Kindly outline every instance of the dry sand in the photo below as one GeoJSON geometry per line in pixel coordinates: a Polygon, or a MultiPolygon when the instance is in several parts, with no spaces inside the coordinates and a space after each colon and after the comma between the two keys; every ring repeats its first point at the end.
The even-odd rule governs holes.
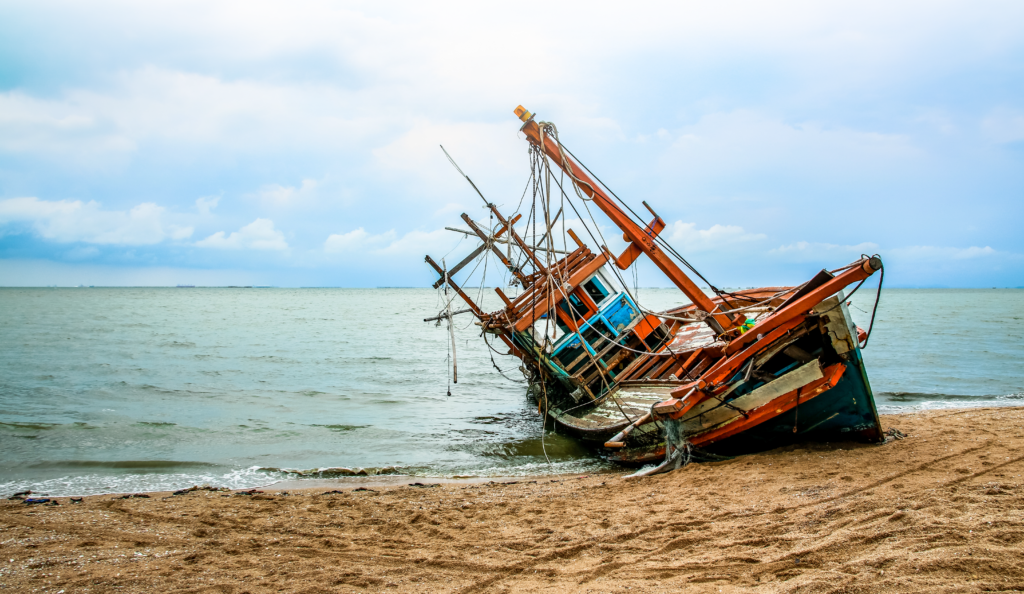
{"type": "Polygon", "coordinates": [[[881,446],[842,444],[801,446],[712,464],[697,464],[663,476],[624,481],[621,474],[520,480],[516,483],[379,488],[375,491],[241,495],[207,492],[128,499],[96,496],[76,505],[61,497],[59,506],[32,506],[12,501],[0,502],[0,587],[12,591],[81,592],[326,592],[403,591],[760,592],[979,592],[1024,590],[1024,486],[1024,408],[935,411],[883,418],[883,425],[905,431],[910,437],[881,446]]]}

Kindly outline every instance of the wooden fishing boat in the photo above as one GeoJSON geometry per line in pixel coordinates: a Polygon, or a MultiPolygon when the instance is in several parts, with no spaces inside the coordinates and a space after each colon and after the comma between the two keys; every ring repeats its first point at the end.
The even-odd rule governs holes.
{"type": "Polygon", "coordinates": [[[529,217],[544,230],[527,242],[515,228],[520,214],[507,218],[474,186],[497,224],[489,229],[463,214],[463,220],[482,245],[451,270],[426,257],[440,277],[435,285],[460,296],[469,308],[453,312],[450,299],[437,319],[448,319],[463,312],[475,315],[485,341],[502,343],[517,357],[541,412],[562,431],[603,448],[609,459],[627,464],[661,463],[652,473],[679,466],[694,456],[735,455],[765,450],[805,440],[878,442],[884,439],[860,348],[869,335],[852,323],[843,290],[883,269],[879,256],[866,256],[837,270],[822,271],[802,285],[734,291],[701,290],[689,274],[705,279],[659,235],[667,224],[643,201],[652,218],[646,223],[576,159],[560,141],[555,125],[537,119],[521,106],[515,109],[530,147],[535,196],[529,217]],[[474,259],[494,254],[522,289],[514,298],[496,289],[505,307],[487,313],[464,292],[454,277],[474,259]],[[572,229],[565,229],[565,245],[553,241],[564,205],[581,200],[598,208],[622,232],[628,248],[616,256],[605,245],[587,246],[572,229]],[[627,270],[642,256],[648,257],[689,300],[690,304],[658,313],[640,305],[619,271],[627,270]],[[560,192],[561,209],[554,213],[553,187],[560,192]]]}

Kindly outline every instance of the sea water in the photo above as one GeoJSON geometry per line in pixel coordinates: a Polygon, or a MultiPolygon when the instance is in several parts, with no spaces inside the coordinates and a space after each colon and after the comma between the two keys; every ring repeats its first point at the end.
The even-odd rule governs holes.
{"type": "MultiPolygon", "coordinates": [[[[422,320],[438,314],[445,297],[430,289],[83,288],[7,289],[0,290],[0,496],[26,489],[58,495],[173,489],[204,483],[235,488],[258,486],[286,478],[344,476],[350,472],[406,474],[420,476],[494,476],[597,471],[607,464],[571,439],[543,428],[535,405],[527,399],[518,363],[497,340],[488,348],[469,314],[456,317],[454,348],[447,325],[422,320]]],[[[1024,322],[1024,290],[883,290],[865,360],[881,413],[933,408],[1024,404],[1024,322]]],[[[639,289],[639,300],[650,309],[668,308],[685,300],[676,289],[639,289]]],[[[853,297],[851,311],[858,324],[867,329],[875,295],[867,286],[853,297]]],[[[478,291],[491,310],[500,307],[492,290],[478,291]]]]}

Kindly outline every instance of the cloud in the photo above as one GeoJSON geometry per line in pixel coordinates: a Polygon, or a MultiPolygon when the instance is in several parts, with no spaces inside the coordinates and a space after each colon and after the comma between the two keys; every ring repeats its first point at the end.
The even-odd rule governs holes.
{"type": "Polygon", "coordinates": [[[815,254],[826,253],[867,253],[879,250],[879,245],[870,242],[866,242],[854,245],[844,245],[816,242],[799,241],[772,249],[769,253],[776,253],[780,254],[793,253],[811,253],[815,254]]]}
{"type": "MultiPolygon", "coordinates": [[[[30,154],[68,164],[110,161],[121,163],[143,147],[155,143],[202,148],[216,146],[219,152],[236,156],[273,151],[317,148],[325,151],[368,142],[374,133],[379,134],[390,126],[367,118],[358,95],[330,84],[300,86],[248,79],[238,80],[189,71],[148,66],[112,73],[100,89],[72,87],[53,97],[37,97],[18,90],[0,93],[0,153],[30,154]]],[[[378,107],[382,101],[364,96],[367,103],[378,107]]],[[[366,91],[370,96],[380,89],[366,91]]]]}
{"type": "Polygon", "coordinates": [[[432,252],[436,252],[444,246],[457,242],[458,240],[453,241],[453,234],[443,229],[428,232],[418,230],[410,231],[386,246],[374,251],[380,255],[407,256],[422,255],[432,252]]]}
{"type": "Polygon", "coordinates": [[[953,120],[952,115],[945,110],[933,109],[925,109],[913,120],[923,124],[933,130],[943,135],[951,135],[957,131],[957,127],[953,120]]]}
{"type": "Polygon", "coordinates": [[[986,136],[994,142],[1001,144],[1006,144],[1024,140],[1024,111],[1010,109],[1003,107],[991,111],[981,122],[981,127],[986,136]]]}
{"type": "Polygon", "coordinates": [[[455,235],[443,229],[431,231],[413,230],[399,237],[393,229],[379,234],[370,234],[361,227],[347,233],[331,234],[324,243],[323,248],[326,253],[362,253],[383,256],[406,258],[420,257],[431,252],[448,251],[459,241],[455,235]]]}
{"type": "Polygon", "coordinates": [[[776,258],[781,261],[793,263],[811,263],[822,267],[834,268],[856,260],[863,254],[872,255],[881,251],[880,246],[870,242],[848,245],[819,242],[799,241],[780,246],[767,251],[768,258],[776,258]]]}
{"type": "Polygon", "coordinates": [[[201,215],[209,215],[213,209],[216,208],[220,200],[221,196],[209,196],[207,197],[201,197],[195,200],[195,204],[197,209],[201,215]]]}
{"type": "MultiPolygon", "coordinates": [[[[117,127],[112,127],[106,113],[81,104],[81,100],[68,97],[54,99],[34,97],[18,90],[0,93],[0,151],[15,154],[35,153],[58,159],[66,159],[71,156],[81,160],[92,161],[113,155],[118,157],[134,151],[137,147],[136,141],[117,127]],[[90,150],[88,154],[81,151],[86,147],[90,150]]],[[[83,91],[73,91],[72,95],[82,95],[83,91]]]]}
{"type": "Polygon", "coordinates": [[[325,240],[323,248],[326,253],[341,253],[356,250],[361,250],[366,247],[370,235],[361,227],[349,232],[340,234],[332,234],[325,240]]]}
{"type": "Polygon", "coordinates": [[[96,201],[87,202],[66,200],[54,201],[39,200],[36,196],[0,200],[0,225],[26,224],[39,236],[47,240],[64,243],[77,241],[98,244],[121,245],[152,245],[167,240],[179,240],[189,238],[193,232],[193,227],[170,224],[164,221],[167,216],[165,209],[153,203],[142,203],[127,211],[104,211],[96,201]]]}
{"type": "Polygon", "coordinates": [[[825,174],[832,177],[862,175],[865,170],[886,170],[919,162],[925,154],[909,135],[843,126],[810,120],[790,122],[778,116],[750,109],[739,109],[704,114],[694,123],[676,131],[671,145],[662,158],[665,167],[686,172],[690,177],[744,172],[789,173],[805,177],[825,174]]]}
{"type": "MultiPolygon", "coordinates": [[[[335,3],[317,0],[247,2],[154,0],[149,2],[43,0],[4,14],[0,32],[20,49],[6,54],[0,107],[0,199],[21,195],[80,196],[78,209],[7,217],[0,234],[29,231],[49,241],[117,242],[142,245],[189,237],[205,247],[291,249],[281,269],[334,260],[324,254],[361,253],[364,275],[400,275],[399,258],[446,253],[457,239],[432,229],[459,224],[459,211],[486,220],[480,200],[436,147],[442,143],[490,201],[509,214],[519,202],[527,177],[526,144],[510,111],[518,102],[557,124],[565,142],[634,206],[645,198],[675,222],[665,233],[680,250],[717,264],[717,250],[734,246],[745,261],[759,259],[775,244],[779,260],[858,257],[863,238],[885,245],[924,244],[939,236],[959,245],[1021,253],[1020,152],[1023,106],[1020,80],[1004,75],[1020,65],[1024,38],[1024,2],[994,0],[982,11],[964,1],[827,3],[741,0],[729,3],[647,1],[625,11],[600,0],[582,13],[576,3],[546,3],[544,28],[532,13],[478,3],[335,3]],[[288,228],[287,240],[276,228],[228,230],[265,216],[288,228]],[[134,195],[138,188],[154,188],[142,206],[134,195]],[[798,238],[827,243],[790,244],[798,238]]],[[[233,265],[233,253],[145,249],[154,266],[181,263],[191,253],[204,266],[233,265]]],[[[619,254],[621,232],[601,225],[602,241],[619,254]]],[[[998,256],[964,251],[962,262],[997,261],[998,256]]],[[[32,257],[70,252],[39,245],[32,257]]]]}
{"type": "Polygon", "coordinates": [[[964,247],[917,245],[883,250],[881,254],[886,266],[886,283],[890,279],[899,286],[1020,286],[1024,273],[1024,254],[995,249],[989,246],[972,246],[964,247]]]}
{"type": "Polygon", "coordinates": [[[857,259],[863,254],[879,254],[886,268],[886,286],[939,286],[1016,285],[1024,268],[1024,254],[998,250],[988,246],[973,246],[965,247],[920,245],[897,247],[886,247],[871,243],[845,245],[800,241],[767,251],[766,265],[826,267],[830,269],[857,259]]]}
{"type": "Polygon", "coordinates": [[[453,122],[421,119],[412,123],[404,133],[385,145],[372,150],[373,161],[386,175],[415,183],[416,193],[420,199],[429,198],[435,216],[449,213],[454,198],[472,205],[468,211],[483,206],[483,202],[462,176],[449,162],[441,149],[441,145],[489,201],[499,205],[517,204],[521,197],[529,171],[525,144],[509,131],[508,123],[453,122]]]}
{"type": "Polygon", "coordinates": [[[686,252],[699,252],[734,247],[739,243],[745,243],[757,241],[768,238],[765,234],[747,232],[741,226],[715,224],[707,229],[697,229],[696,223],[686,223],[682,221],[677,221],[668,225],[662,234],[673,246],[686,252]]]}
{"type": "Polygon", "coordinates": [[[100,250],[93,246],[77,246],[65,253],[65,258],[69,260],[86,260],[94,257],[100,254],[100,250]]]}
{"type": "MultiPolygon", "coordinates": [[[[659,236],[683,254],[692,253],[731,251],[748,249],[747,244],[758,242],[767,238],[766,234],[749,232],[741,226],[714,224],[706,229],[698,229],[697,224],[678,220],[667,225],[659,236]]],[[[626,248],[622,231],[609,223],[591,220],[584,222],[581,218],[571,217],[563,221],[561,217],[553,226],[553,244],[556,249],[565,249],[563,238],[563,223],[565,229],[572,229],[592,250],[603,241],[607,242],[609,249],[617,254],[626,248]],[[592,239],[587,228],[595,235],[592,239]]],[[[533,227],[521,221],[516,228],[517,232],[529,242],[533,240],[533,227]]],[[[538,226],[538,239],[543,235],[544,225],[542,220],[538,226]]],[[[571,238],[566,237],[569,251],[576,248],[571,238]]],[[[478,221],[482,228],[487,228],[486,224],[478,221]]]]}
{"type": "Polygon", "coordinates": [[[454,202],[450,202],[439,208],[433,212],[433,217],[441,216],[448,217],[453,216],[458,216],[458,214],[467,210],[465,206],[461,203],[454,202]]]}
{"type": "Polygon", "coordinates": [[[306,197],[313,195],[316,191],[319,185],[317,181],[312,179],[304,179],[299,187],[291,186],[284,186],[277,184],[269,184],[260,188],[252,197],[274,206],[288,206],[306,197]]]}
{"type": "Polygon", "coordinates": [[[971,246],[966,248],[931,246],[911,246],[891,248],[881,248],[878,244],[867,242],[854,245],[843,245],[801,241],[771,249],[768,253],[788,256],[808,256],[814,258],[827,258],[837,254],[855,257],[865,254],[880,253],[883,257],[890,256],[908,261],[945,260],[969,260],[1002,256],[1012,256],[1012,254],[995,250],[988,246],[983,247],[971,246]]]}
{"type": "Polygon", "coordinates": [[[196,242],[195,246],[220,249],[285,250],[289,247],[282,233],[274,228],[274,222],[269,219],[258,218],[254,221],[227,236],[224,231],[217,232],[202,240],[196,242]]]}
{"type": "Polygon", "coordinates": [[[37,287],[54,285],[65,286],[89,285],[102,286],[174,286],[180,284],[191,284],[199,286],[256,285],[269,284],[266,271],[261,270],[253,271],[222,269],[216,270],[175,267],[127,265],[121,264],[113,266],[80,261],[72,263],[35,259],[31,260],[17,259],[0,259],[0,282],[4,286],[20,286],[37,287]]]}
{"type": "Polygon", "coordinates": [[[909,246],[885,251],[901,259],[917,261],[960,260],[973,260],[998,257],[1012,257],[1016,255],[995,250],[988,246],[983,247],[973,246],[965,248],[929,246],[909,246]]]}

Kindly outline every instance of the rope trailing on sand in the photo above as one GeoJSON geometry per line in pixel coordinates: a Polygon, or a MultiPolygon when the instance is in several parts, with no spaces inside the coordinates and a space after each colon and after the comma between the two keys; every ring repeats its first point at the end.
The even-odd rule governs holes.
{"type": "Polygon", "coordinates": [[[664,462],[656,467],[641,470],[623,478],[639,478],[677,470],[686,466],[693,462],[708,462],[730,460],[732,456],[714,454],[694,445],[687,440],[683,432],[683,420],[664,419],[666,449],[664,462]]]}
{"type": "Polygon", "coordinates": [[[639,471],[624,478],[639,478],[676,470],[689,464],[693,458],[694,446],[682,435],[682,424],[679,420],[665,419],[664,423],[665,429],[665,460],[656,467],[639,471]]]}

